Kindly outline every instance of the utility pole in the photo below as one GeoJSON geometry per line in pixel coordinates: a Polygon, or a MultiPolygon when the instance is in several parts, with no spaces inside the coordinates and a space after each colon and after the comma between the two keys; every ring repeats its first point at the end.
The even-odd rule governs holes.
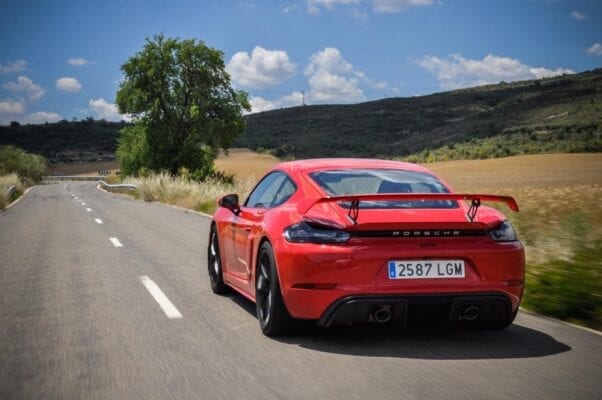
{"type": "Polygon", "coordinates": [[[307,105],[305,103],[305,91],[303,90],[301,91],[302,95],[302,106],[303,106],[307,105]]]}

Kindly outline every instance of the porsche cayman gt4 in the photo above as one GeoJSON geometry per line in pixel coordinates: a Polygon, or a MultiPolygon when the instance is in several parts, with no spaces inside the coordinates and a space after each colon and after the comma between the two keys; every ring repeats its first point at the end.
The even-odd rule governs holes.
{"type": "Polygon", "coordinates": [[[450,186],[426,168],[412,164],[391,161],[363,159],[316,159],[281,163],[266,173],[242,204],[235,193],[222,197],[211,225],[208,249],[208,270],[212,291],[222,293],[229,287],[255,302],[260,327],[267,336],[288,333],[297,320],[315,320],[319,326],[383,323],[405,324],[426,321],[465,324],[481,328],[503,328],[512,323],[519,307],[524,287],[524,250],[511,224],[499,210],[481,205],[485,202],[502,202],[515,212],[519,210],[514,198],[504,196],[454,193],[450,186]]]}

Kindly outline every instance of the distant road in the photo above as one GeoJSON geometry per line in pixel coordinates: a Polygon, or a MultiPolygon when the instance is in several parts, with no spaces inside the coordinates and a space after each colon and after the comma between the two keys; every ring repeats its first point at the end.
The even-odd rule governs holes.
{"type": "Polygon", "coordinates": [[[138,201],[96,190],[94,183],[60,183],[33,188],[17,205],[0,214],[0,399],[465,399],[599,399],[602,392],[602,336],[539,317],[520,313],[515,324],[506,330],[493,332],[413,330],[401,331],[371,327],[311,330],[290,338],[272,339],[262,336],[254,315],[254,305],[237,295],[218,297],[211,293],[206,275],[205,252],[209,219],[168,206],[138,201]]]}

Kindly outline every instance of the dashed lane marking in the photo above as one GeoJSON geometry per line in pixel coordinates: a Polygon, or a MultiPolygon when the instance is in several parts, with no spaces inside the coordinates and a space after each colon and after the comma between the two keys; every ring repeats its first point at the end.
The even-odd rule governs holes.
{"type": "Polygon", "coordinates": [[[115,237],[111,237],[110,240],[115,247],[123,247],[123,246],[119,240],[115,237]]]}
{"type": "Polygon", "coordinates": [[[167,317],[171,319],[175,319],[182,318],[182,314],[178,310],[173,304],[155,283],[147,276],[140,276],[139,278],[167,316],[167,317]]]}
{"type": "Polygon", "coordinates": [[[100,218],[96,218],[94,219],[97,224],[103,224],[103,222],[100,218]]]}

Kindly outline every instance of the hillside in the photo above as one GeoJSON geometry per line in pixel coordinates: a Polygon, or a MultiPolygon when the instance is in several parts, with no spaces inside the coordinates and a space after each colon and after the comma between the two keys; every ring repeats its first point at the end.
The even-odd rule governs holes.
{"type": "Polygon", "coordinates": [[[0,145],[12,144],[29,152],[45,156],[50,163],[61,163],[84,162],[113,160],[119,136],[119,130],[126,125],[122,122],[116,123],[103,120],[95,120],[90,118],[80,121],[70,121],[64,120],[56,123],[33,125],[21,125],[13,122],[10,126],[0,126],[0,145]]]}
{"type": "Polygon", "coordinates": [[[449,158],[450,151],[457,154],[451,158],[484,158],[517,154],[545,152],[598,152],[602,150],[601,134],[602,126],[602,68],[593,71],[540,80],[498,84],[410,98],[393,98],[351,105],[322,105],[298,107],[263,112],[247,116],[247,128],[235,145],[256,150],[268,150],[278,157],[303,158],[321,156],[370,156],[395,157],[415,154],[414,161],[431,161],[449,158]]]}
{"type": "MultiPolygon", "coordinates": [[[[303,158],[327,156],[357,156],[395,158],[400,157],[417,162],[457,159],[486,158],[535,153],[602,152],[602,68],[593,71],[547,79],[490,85],[418,97],[386,99],[350,105],[322,105],[295,107],[252,114],[245,117],[247,128],[233,146],[268,152],[280,158],[303,158]]],[[[119,130],[126,124],[88,119],[80,121],[62,121],[54,124],[0,126],[0,145],[13,144],[30,152],[46,156],[51,163],[87,162],[113,159],[119,136],[119,130]]]]}

